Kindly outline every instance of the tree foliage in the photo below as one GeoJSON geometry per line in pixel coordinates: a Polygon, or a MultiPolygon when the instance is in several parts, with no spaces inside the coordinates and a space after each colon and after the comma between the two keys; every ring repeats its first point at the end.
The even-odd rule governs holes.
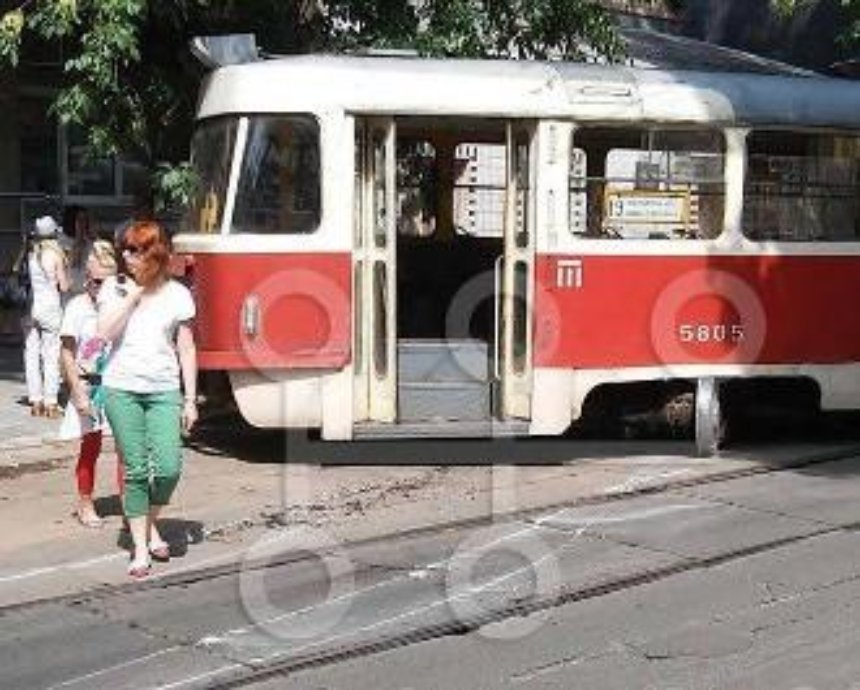
{"type": "Polygon", "coordinates": [[[578,59],[590,54],[617,60],[623,52],[609,13],[592,2],[579,0],[332,0],[25,0],[9,7],[0,19],[0,61],[9,69],[16,67],[22,50],[25,57],[28,35],[64,46],[63,85],[52,108],[64,123],[76,123],[86,131],[92,155],[120,153],[148,164],[162,190],[178,187],[183,167],[170,168],[186,157],[196,93],[202,71],[188,52],[188,40],[195,35],[254,32],[262,49],[274,53],[353,50],[366,47],[409,48],[430,56],[547,58],[551,56],[578,59]]]}
{"type": "MultiPolygon", "coordinates": [[[[837,5],[841,8],[842,30],[838,38],[838,43],[840,43],[847,54],[852,55],[860,43],[860,0],[829,0],[829,4],[837,5]]],[[[825,4],[820,0],[770,0],[770,7],[776,15],[787,22],[804,11],[813,11],[818,4],[825,4]]]]}
{"type": "Polygon", "coordinates": [[[842,42],[846,47],[850,54],[856,54],[857,47],[860,46],[860,0],[842,0],[842,5],[846,15],[846,27],[841,37],[842,42]]]}
{"type": "Polygon", "coordinates": [[[558,57],[577,60],[594,53],[611,59],[619,58],[623,51],[607,10],[596,4],[579,0],[437,0],[423,3],[360,1],[331,3],[325,18],[325,31],[335,49],[372,45],[396,48],[411,48],[430,56],[487,57],[542,59],[558,57]]]}

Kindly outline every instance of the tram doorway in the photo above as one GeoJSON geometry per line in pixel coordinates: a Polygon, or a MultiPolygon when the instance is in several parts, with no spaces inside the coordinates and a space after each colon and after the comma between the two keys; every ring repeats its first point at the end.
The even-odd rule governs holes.
{"type": "MultiPolygon", "coordinates": [[[[364,290],[365,311],[365,361],[377,380],[369,382],[366,420],[395,423],[415,434],[416,427],[444,427],[447,435],[486,433],[486,425],[528,416],[528,405],[517,408],[512,390],[516,377],[527,371],[530,333],[528,326],[532,250],[529,238],[531,167],[529,163],[531,133],[528,127],[499,119],[427,118],[412,117],[387,121],[393,140],[389,153],[373,150],[373,141],[365,142],[365,167],[381,167],[389,154],[389,172],[365,170],[365,180],[376,180],[376,187],[394,185],[387,195],[381,188],[363,198],[376,208],[387,198],[394,214],[370,214],[366,222],[377,225],[377,234],[390,232],[390,246],[381,252],[381,243],[366,233],[377,269],[363,272],[372,285],[364,290]],[[382,419],[372,397],[393,393],[395,401],[382,419]],[[389,390],[382,390],[379,374],[392,377],[389,390]],[[390,356],[389,367],[379,367],[379,355],[390,356]],[[388,293],[372,287],[382,281],[388,286],[388,293]],[[382,313],[391,315],[391,325],[382,323],[382,313]],[[386,265],[386,278],[379,276],[379,265],[386,265]]],[[[522,432],[522,422],[510,426],[522,432]]]]}

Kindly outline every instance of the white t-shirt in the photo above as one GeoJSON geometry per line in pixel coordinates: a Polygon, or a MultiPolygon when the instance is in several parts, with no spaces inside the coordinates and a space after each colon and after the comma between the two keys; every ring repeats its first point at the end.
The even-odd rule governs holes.
{"type": "MultiPolygon", "coordinates": [[[[103,376],[103,384],[107,387],[140,393],[151,393],[178,390],[180,386],[179,365],[175,345],[177,328],[181,323],[194,318],[196,311],[192,296],[187,288],[174,280],[167,280],[156,292],[144,294],[129,317],[124,330],[114,343],[103,376]]],[[[111,277],[106,280],[100,289],[98,303],[100,309],[111,302],[122,298],[122,290],[116,278],[111,277]]]]}
{"type": "Polygon", "coordinates": [[[40,252],[35,248],[31,250],[28,259],[28,268],[32,292],[31,316],[44,326],[56,332],[60,325],[62,314],[61,296],[58,285],[59,264],[63,261],[61,251],[54,241],[42,241],[40,252]]]}
{"type": "MultiPolygon", "coordinates": [[[[96,306],[88,294],[80,294],[71,299],[64,310],[60,330],[60,336],[74,338],[76,342],[76,364],[81,375],[96,373],[98,360],[106,346],[103,340],[97,337],[97,311],[96,306]]],[[[110,434],[110,429],[101,411],[97,411],[95,417],[87,416],[81,418],[73,404],[68,404],[59,432],[59,439],[78,438],[86,433],[101,430],[110,434]]],[[[89,385],[85,383],[86,389],[89,393],[89,385]]]]}
{"type": "Polygon", "coordinates": [[[98,328],[98,312],[95,304],[87,293],[71,298],[63,313],[63,321],[60,327],[60,337],[65,336],[76,340],[76,358],[80,364],[82,353],[88,350],[89,343],[96,338],[96,332],[98,328]]]}

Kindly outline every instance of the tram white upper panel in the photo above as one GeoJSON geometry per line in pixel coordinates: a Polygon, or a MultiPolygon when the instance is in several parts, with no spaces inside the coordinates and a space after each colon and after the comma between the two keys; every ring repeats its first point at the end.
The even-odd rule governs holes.
{"type": "Polygon", "coordinates": [[[649,70],[570,63],[363,57],[297,56],[223,68],[211,74],[202,94],[199,117],[228,113],[323,111],[333,109],[364,113],[497,116],[504,117],[567,117],[582,120],[618,121],[711,122],[727,124],[849,128],[860,126],[860,83],[830,78],[668,70],[649,70]]]}

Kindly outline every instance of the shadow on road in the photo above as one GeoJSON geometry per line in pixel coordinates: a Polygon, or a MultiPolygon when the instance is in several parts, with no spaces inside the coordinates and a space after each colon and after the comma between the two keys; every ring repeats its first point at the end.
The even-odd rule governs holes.
{"type": "Polygon", "coordinates": [[[440,464],[461,465],[506,464],[558,464],[586,458],[615,457],[635,454],[641,456],[690,456],[694,450],[691,441],[662,440],[586,439],[570,436],[554,438],[486,439],[425,439],[333,442],[320,440],[317,433],[298,430],[285,431],[257,429],[249,425],[236,414],[203,422],[188,443],[189,447],[205,455],[235,457],[251,462],[285,462],[334,464],[399,465],[440,464]]]}
{"type": "MultiPolygon", "coordinates": [[[[233,457],[256,463],[279,462],[313,463],[336,465],[489,465],[493,464],[548,465],[567,463],[585,459],[616,458],[632,456],[694,458],[695,450],[691,439],[676,440],[656,434],[632,439],[608,436],[599,437],[574,429],[564,437],[505,439],[426,439],[334,442],[320,440],[314,432],[257,429],[248,425],[238,414],[206,419],[187,444],[203,455],[233,457]]],[[[732,420],[725,453],[753,455],[760,451],[790,444],[860,443],[860,413],[831,413],[804,418],[790,416],[747,418],[732,420]]]]}
{"type": "MultiPolygon", "coordinates": [[[[169,545],[171,558],[180,558],[186,555],[189,549],[189,545],[202,543],[204,539],[204,524],[194,520],[187,520],[168,517],[159,519],[158,524],[159,531],[164,539],[169,545]]],[[[123,527],[117,534],[116,545],[120,548],[132,552],[133,546],[131,535],[127,528],[123,527]]]]}

